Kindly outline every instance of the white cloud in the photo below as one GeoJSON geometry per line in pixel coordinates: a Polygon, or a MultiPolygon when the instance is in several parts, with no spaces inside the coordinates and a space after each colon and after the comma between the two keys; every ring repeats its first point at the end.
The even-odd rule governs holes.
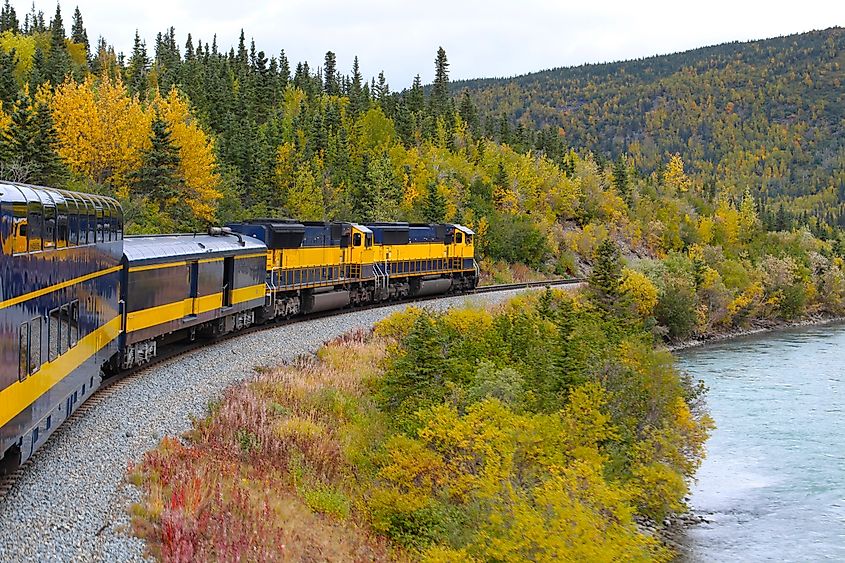
{"type": "MultiPolygon", "coordinates": [[[[755,39],[845,25],[845,4],[819,0],[806,0],[800,4],[756,1],[714,0],[705,3],[661,0],[585,2],[537,1],[428,0],[424,2],[377,0],[338,2],[326,0],[241,0],[237,2],[217,0],[155,0],[121,3],[110,0],[77,0],[92,43],[101,34],[119,50],[129,53],[136,27],[151,48],[156,34],[174,25],[181,45],[190,31],[196,40],[210,41],[215,32],[221,50],[236,45],[241,27],[269,57],[284,48],[292,62],[308,60],[313,69],[321,64],[326,50],[337,52],[339,69],[347,72],[356,53],[367,78],[384,69],[393,88],[407,86],[418,72],[426,83],[433,78],[434,57],[438,46],[446,48],[453,78],[508,76],[547,68],[626,59],[673,52],[729,41],[755,39]]],[[[74,4],[65,3],[62,8],[68,30],[74,4]]],[[[29,3],[15,2],[20,18],[29,10],[29,3]]],[[[49,20],[55,10],[52,4],[39,4],[49,20]]]]}

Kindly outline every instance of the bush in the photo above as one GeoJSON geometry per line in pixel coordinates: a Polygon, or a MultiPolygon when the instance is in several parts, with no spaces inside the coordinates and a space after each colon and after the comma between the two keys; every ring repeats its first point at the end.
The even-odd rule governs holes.
{"type": "Polygon", "coordinates": [[[492,217],[487,237],[486,254],[491,258],[503,260],[512,263],[521,262],[538,269],[550,253],[545,236],[533,222],[527,216],[498,213],[492,217]]]}
{"type": "Polygon", "coordinates": [[[677,279],[669,279],[666,283],[655,309],[655,316],[658,322],[666,328],[669,339],[681,339],[690,336],[696,327],[697,317],[695,306],[696,302],[695,291],[685,281],[677,279]]]}

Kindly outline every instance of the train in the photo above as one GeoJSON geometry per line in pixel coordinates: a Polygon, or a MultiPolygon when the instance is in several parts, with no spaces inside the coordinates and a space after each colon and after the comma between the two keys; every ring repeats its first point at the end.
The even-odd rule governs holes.
{"type": "Polygon", "coordinates": [[[165,235],[125,236],[123,210],[115,198],[10,182],[0,183],[0,449],[0,472],[7,472],[25,462],[68,417],[110,377],[148,364],[172,343],[214,338],[260,324],[313,313],[430,295],[471,291],[478,285],[479,271],[474,255],[475,232],[459,224],[318,222],[260,218],[209,228],[207,232],[165,235]]]}

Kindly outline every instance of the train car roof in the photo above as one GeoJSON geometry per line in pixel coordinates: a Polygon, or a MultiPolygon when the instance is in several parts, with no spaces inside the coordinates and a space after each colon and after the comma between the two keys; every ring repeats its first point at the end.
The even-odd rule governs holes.
{"type": "Polygon", "coordinates": [[[0,201],[16,203],[33,202],[43,204],[47,203],[53,205],[72,202],[90,204],[92,210],[96,205],[102,206],[106,203],[110,208],[118,210],[122,213],[122,209],[118,201],[113,198],[96,194],[90,194],[40,186],[4,181],[0,181],[0,201]]]}
{"type": "Polygon", "coordinates": [[[170,235],[132,236],[124,238],[124,260],[128,263],[164,263],[176,260],[183,260],[196,258],[200,259],[218,255],[228,256],[260,252],[266,252],[266,246],[260,241],[251,237],[234,235],[180,234],[170,235]]]}
{"type": "Polygon", "coordinates": [[[464,234],[473,235],[475,234],[474,231],[465,226],[457,224],[453,224],[454,227],[458,230],[464,233],[464,234]]]}

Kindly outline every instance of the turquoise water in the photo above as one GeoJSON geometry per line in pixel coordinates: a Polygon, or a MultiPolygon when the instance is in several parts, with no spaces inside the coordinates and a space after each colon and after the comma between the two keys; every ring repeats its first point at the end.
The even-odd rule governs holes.
{"type": "Polygon", "coordinates": [[[730,341],[679,353],[680,367],[707,384],[709,409],[718,426],[708,443],[708,456],[700,468],[690,501],[694,512],[709,521],[692,527],[688,532],[689,560],[703,561],[845,561],[845,325],[830,325],[791,330],[730,341]]]}

